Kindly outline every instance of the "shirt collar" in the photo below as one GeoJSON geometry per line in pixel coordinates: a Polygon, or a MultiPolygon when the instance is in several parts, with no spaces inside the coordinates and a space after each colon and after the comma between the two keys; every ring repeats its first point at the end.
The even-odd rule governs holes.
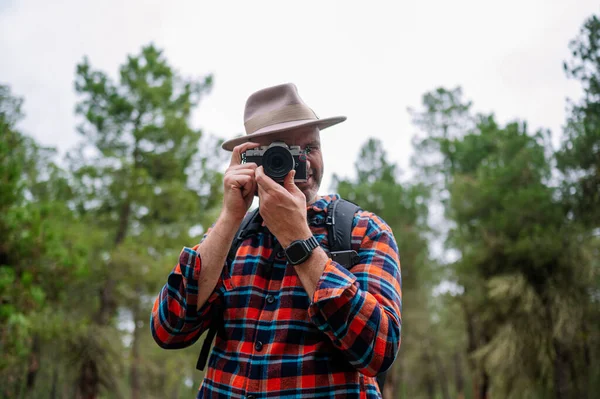
{"type": "Polygon", "coordinates": [[[307,211],[308,211],[312,210],[316,212],[323,212],[326,210],[329,203],[340,198],[341,197],[337,194],[327,194],[329,195],[319,196],[317,200],[307,207],[307,211]]]}

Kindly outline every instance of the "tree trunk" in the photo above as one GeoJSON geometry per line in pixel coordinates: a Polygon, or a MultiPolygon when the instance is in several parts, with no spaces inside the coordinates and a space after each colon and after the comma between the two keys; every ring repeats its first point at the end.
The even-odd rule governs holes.
{"type": "Polygon", "coordinates": [[[462,365],[460,356],[459,352],[455,352],[453,357],[454,365],[454,373],[457,399],[465,399],[464,386],[464,377],[462,371],[462,365]]]}
{"type": "Polygon", "coordinates": [[[55,365],[53,368],[52,375],[52,379],[50,395],[50,399],[58,399],[58,391],[57,393],[58,385],[58,369],[55,365]]]}
{"type": "MultiPolygon", "coordinates": [[[[590,374],[593,367],[591,359],[590,343],[589,340],[590,334],[584,320],[581,328],[582,334],[585,338],[582,343],[581,356],[582,363],[578,370],[573,370],[573,375],[577,378],[575,378],[577,389],[577,394],[580,399],[589,399],[589,388],[590,374]]],[[[579,365],[578,361],[577,365],[579,365]]]]}
{"type": "Polygon", "coordinates": [[[435,364],[437,372],[438,378],[443,399],[450,399],[449,387],[448,386],[448,381],[445,369],[443,362],[441,358],[438,354],[434,354],[433,358],[435,359],[435,364]]]}
{"type": "Polygon", "coordinates": [[[425,386],[427,394],[428,399],[436,399],[435,390],[435,381],[433,377],[429,374],[428,374],[426,378],[425,386]]]}
{"type": "Polygon", "coordinates": [[[556,399],[569,399],[573,396],[571,388],[569,372],[569,360],[568,353],[556,339],[554,339],[553,344],[555,353],[554,372],[554,390],[556,399]]]}
{"type": "Polygon", "coordinates": [[[115,247],[118,247],[124,240],[126,236],[128,228],[130,215],[131,211],[131,203],[129,199],[126,199],[122,206],[120,215],[118,228],[117,233],[115,239],[115,247]]]}
{"type": "Polygon", "coordinates": [[[465,306],[463,307],[465,314],[466,323],[467,329],[467,356],[468,362],[472,377],[472,389],[475,399],[479,399],[479,377],[478,368],[476,363],[472,358],[471,354],[475,352],[477,345],[475,335],[475,330],[474,321],[472,316],[465,306]]]}
{"type": "Polygon", "coordinates": [[[490,384],[489,377],[485,371],[481,371],[481,381],[480,389],[478,394],[478,398],[481,399],[488,399],[489,385],[490,384]]]}
{"type": "Polygon", "coordinates": [[[584,359],[584,365],[585,375],[581,376],[579,382],[581,387],[579,391],[581,399],[589,399],[589,384],[590,372],[592,369],[590,347],[588,338],[585,340],[583,349],[584,353],[583,355],[584,359]]]}
{"type": "Polygon", "coordinates": [[[466,306],[462,306],[465,312],[468,338],[468,353],[469,365],[473,378],[473,387],[474,399],[488,399],[489,383],[489,377],[485,371],[471,356],[478,348],[480,343],[484,345],[487,341],[487,337],[478,337],[476,327],[475,317],[469,312],[466,306]]]}
{"type": "Polygon", "coordinates": [[[139,337],[134,336],[139,334],[136,330],[140,329],[136,327],[134,331],[133,345],[132,350],[132,360],[130,372],[131,394],[131,399],[141,399],[140,373],[139,372],[139,337]]]}
{"type": "Polygon", "coordinates": [[[39,335],[35,334],[32,341],[32,349],[30,355],[29,354],[28,367],[26,381],[26,392],[28,396],[32,391],[35,384],[36,377],[40,367],[40,342],[39,335]]]}
{"type": "MultiPolygon", "coordinates": [[[[78,391],[77,395],[78,399],[96,399],[99,392],[101,380],[98,371],[97,359],[89,358],[83,364],[78,381],[78,391]]],[[[100,292],[100,305],[95,322],[100,326],[107,326],[115,313],[117,304],[114,293],[116,286],[116,282],[115,278],[111,273],[107,273],[105,283],[100,292]]],[[[118,228],[115,238],[115,249],[124,241],[126,236],[131,212],[131,204],[129,199],[125,199],[120,214],[118,228]]]]}
{"type": "MultiPolygon", "coordinates": [[[[141,363],[140,354],[140,342],[143,326],[139,304],[136,299],[134,306],[133,313],[134,327],[133,332],[131,365],[130,372],[131,394],[132,399],[141,399],[141,381],[139,368],[141,363]]],[[[138,286],[136,289],[137,298],[141,298],[141,290],[138,286]]]]}
{"type": "Polygon", "coordinates": [[[386,377],[384,388],[382,395],[383,399],[392,399],[397,397],[398,387],[398,382],[400,381],[399,374],[399,362],[395,362],[392,366],[388,371],[386,377]]]}
{"type": "Polygon", "coordinates": [[[92,359],[86,359],[82,364],[77,386],[77,390],[76,399],[93,399],[97,398],[99,390],[100,380],[96,361],[92,359]]]}
{"type": "Polygon", "coordinates": [[[433,360],[432,356],[426,351],[422,355],[422,364],[427,365],[427,366],[422,383],[423,383],[426,394],[429,399],[436,399],[436,382],[433,374],[432,367],[428,366],[432,364],[433,360]]]}

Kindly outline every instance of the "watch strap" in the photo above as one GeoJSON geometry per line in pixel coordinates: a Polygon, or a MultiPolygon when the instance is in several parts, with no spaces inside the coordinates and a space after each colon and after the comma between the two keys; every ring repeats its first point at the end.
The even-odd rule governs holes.
{"type": "Polygon", "coordinates": [[[306,240],[303,241],[307,244],[308,249],[311,251],[318,247],[319,245],[315,237],[313,235],[306,240]]]}
{"type": "Polygon", "coordinates": [[[294,266],[304,262],[310,257],[314,249],[319,246],[318,241],[313,237],[315,236],[311,236],[305,240],[297,240],[292,242],[285,250],[285,254],[288,262],[294,266]],[[291,258],[288,249],[294,246],[300,246],[304,251],[304,255],[300,257],[296,258],[291,258]]]}

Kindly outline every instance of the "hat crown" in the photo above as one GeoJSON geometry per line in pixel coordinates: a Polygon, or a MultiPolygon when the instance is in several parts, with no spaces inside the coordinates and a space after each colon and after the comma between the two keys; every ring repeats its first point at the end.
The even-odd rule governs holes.
{"type": "Polygon", "coordinates": [[[299,95],[296,87],[292,82],[263,89],[256,92],[251,95],[246,102],[244,117],[244,124],[246,129],[246,133],[250,134],[267,126],[285,122],[300,120],[314,120],[318,119],[314,113],[304,102],[299,95]]]}
{"type": "Polygon", "coordinates": [[[299,95],[296,86],[290,82],[260,90],[250,95],[246,102],[244,114],[244,125],[246,135],[227,140],[221,145],[224,150],[232,151],[236,145],[270,135],[278,133],[292,131],[307,127],[314,127],[322,130],[344,121],[346,117],[342,116],[332,117],[322,119],[318,118],[311,108],[306,105],[299,95]]]}

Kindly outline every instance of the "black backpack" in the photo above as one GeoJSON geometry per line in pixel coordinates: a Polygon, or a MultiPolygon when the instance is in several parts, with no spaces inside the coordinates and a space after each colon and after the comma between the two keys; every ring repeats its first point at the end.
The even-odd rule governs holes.
{"type": "MultiPolygon", "coordinates": [[[[330,258],[348,269],[358,263],[359,259],[357,252],[351,249],[352,227],[354,216],[360,207],[342,198],[329,203],[326,221],[328,232],[329,250],[328,254],[330,258]]],[[[257,208],[245,216],[236,234],[227,257],[229,262],[233,261],[239,247],[246,238],[260,231],[262,224],[262,219],[257,208]]],[[[222,321],[219,317],[221,312],[215,312],[216,317],[211,324],[203,344],[196,367],[200,371],[204,370],[213,340],[217,332],[222,326],[222,321]]],[[[377,375],[377,382],[382,393],[387,371],[377,375]]],[[[273,254],[278,251],[275,247],[273,254]]]]}

